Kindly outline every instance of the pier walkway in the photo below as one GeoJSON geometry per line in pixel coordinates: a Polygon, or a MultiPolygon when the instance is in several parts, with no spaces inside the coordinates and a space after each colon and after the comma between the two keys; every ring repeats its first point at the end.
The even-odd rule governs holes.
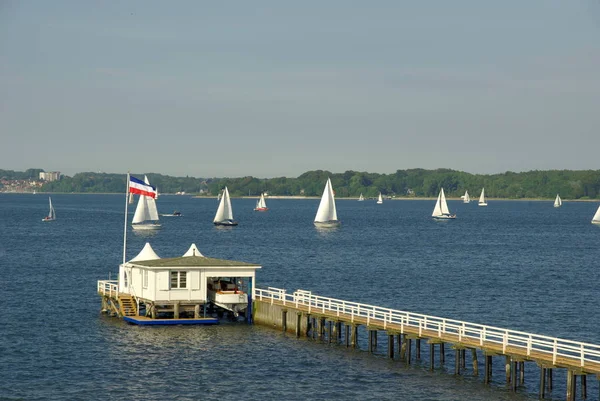
{"type": "Polygon", "coordinates": [[[592,344],[467,322],[397,310],[314,295],[309,291],[299,290],[291,294],[282,289],[271,287],[267,289],[255,288],[255,301],[257,305],[256,322],[278,324],[285,330],[295,330],[297,335],[309,335],[310,330],[318,328],[320,336],[324,334],[326,321],[330,322],[329,335],[332,325],[341,339],[341,324],[346,326],[346,345],[356,346],[357,326],[364,326],[369,332],[369,350],[372,351],[372,344],[377,341],[377,331],[385,331],[389,337],[387,355],[393,358],[394,335],[398,335],[398,350],[402,352],[401,357],[410,360],[411,341],[415,340],[417,358],[420,358],[420,339],[426,340],[430,346],[430,363],[433,370],[435,344],[440,346],[440,358],[443,363],[444,343],[451,344],[456,353],[456,373],[460,373],[460,366],[464,367],[465,349],[473,350],[473,369],[477,372],[476,349],[481,350],[485,357],[485,379],[488,384],[491,373],[491,356],[506,356],[506,378],[516,392],[518,378],[516,374],[520,371],[522,385],[525,361],[534,361],[540,368],[540,397],[543,398],[546,390],[552,390],[552,369],[562,368],[567,370],[567,400],[575,400],[577,376],[581,377],[582,396],[586,396],[586,375],[594,375],[600,379],[600,345],[592,344]],[[278,308],[260,312],[261,306],[272,306],[278,308]]]}

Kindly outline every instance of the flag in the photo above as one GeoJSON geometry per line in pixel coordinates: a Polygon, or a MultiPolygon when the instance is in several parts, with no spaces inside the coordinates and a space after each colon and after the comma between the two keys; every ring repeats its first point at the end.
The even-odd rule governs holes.
{"type": "Polygon", "coordinates": [[[155,187],[145,183],[143,181],[136,178],[130,175],[129,180],[129,193],[137,194],[150,197],[155,198],[157,194],[156,188],[155,187]]]}

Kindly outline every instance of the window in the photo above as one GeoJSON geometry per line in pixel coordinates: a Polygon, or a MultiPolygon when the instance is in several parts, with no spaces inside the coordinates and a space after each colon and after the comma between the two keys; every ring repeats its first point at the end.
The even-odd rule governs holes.
{"type": "Polygon", "coordinates": [[[186,272],[184,271],[171,271],[170,273],[170,277],[171,289],[184,288],[188,287],[187,286],[186,277],[186,272]]]}
{"type": "Polygon", "coordinates": [[[143,288],[148,288],[148,272],[149,271],[145,270],[143,272],[143,288]]]}

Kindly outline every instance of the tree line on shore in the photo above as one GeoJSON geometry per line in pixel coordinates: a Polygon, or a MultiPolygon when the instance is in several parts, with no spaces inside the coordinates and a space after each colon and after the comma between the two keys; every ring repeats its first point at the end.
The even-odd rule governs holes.
{"type": "MultiPolygon", "coordinates": [[[[361,193],[366,197],[376,197],[380,191],[384,196],[405,197],[435,197],[443,186],[448,197],[460,197],[467,189],[474,198],[484,186],[487,196],[512,199],[533,198],[554,198],[558,192],[563,199],[594,199],[600,197],[600,170],[538,170],[518,173],[512,172],[486,175],[470,173],[448,169],[408,169],[389,174],[385,174],[351,171],[336,173],[321,170],[309,171],[295,178],[282,177],[265,179],[248,176],[236,178],[212,178],[176,177],[152,173],[146,174],[152,185],[156,186],[160,193],[172,193],[183,192],[187,194],[215,196],[226,186],[232,196],[258,196],[262,191],[274,196],[321,196],[327,177],[332,179],[332,184],[338,198],[349,197],[358,197],[361,193]]],[[[71,176],[64,176],[58,181],[44,183],[41,190],[45,192],[80,193],[117,193],[124,192],[126,187],[126,174],[121,174],[83,172],[71,176]]],[[[8,170],[0,170],[0,178],[9,180],[22,179],[38,179],[40,169],[30,169],[24,172],[8,170]]],[[[132,174],[142,179],[144,173],[132,174]]]]}

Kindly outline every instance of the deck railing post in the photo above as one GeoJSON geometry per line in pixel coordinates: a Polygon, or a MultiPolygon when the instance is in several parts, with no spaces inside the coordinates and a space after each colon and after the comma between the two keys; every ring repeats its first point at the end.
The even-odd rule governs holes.
{"type": "Polygon", "coordinates": [[[527,356],[529,356],[531,355],[532,343],[532,337],[533,336],[529,335],[527,345],[527,356]]]}
{"type": "Polygon", "coordinates": [[[506,330],[505,333],[503,335],[503,354],[504,352],[505,354],[508,341],[508,333],[506,330]]]}
{"type": "Polygon", "coordinates": [[[459,326],[458,331],[459,342],[463,341],[462,340],[462,336],[464,327],[464,323],[463,322],[461,326],[459,326]]]}
{"type": "Polygon", "coordinates": [[[553,351],[553,365],[557,364],[556,363],[557,355],[557,339],[554,340],[553,351]]]}
{"type": "Polygon", "coordinates": [[[582,343],[580,346],[580,359],[581,367],[584,367],[585,363],[585,355],[584,346],[582,343]]]}
{"type": "Polygon", "coordinates": [[[480,336],[480,346],[484,346],[483,345],[486,335],[486,328],[487,327],[483,326],[480,336]]]}

